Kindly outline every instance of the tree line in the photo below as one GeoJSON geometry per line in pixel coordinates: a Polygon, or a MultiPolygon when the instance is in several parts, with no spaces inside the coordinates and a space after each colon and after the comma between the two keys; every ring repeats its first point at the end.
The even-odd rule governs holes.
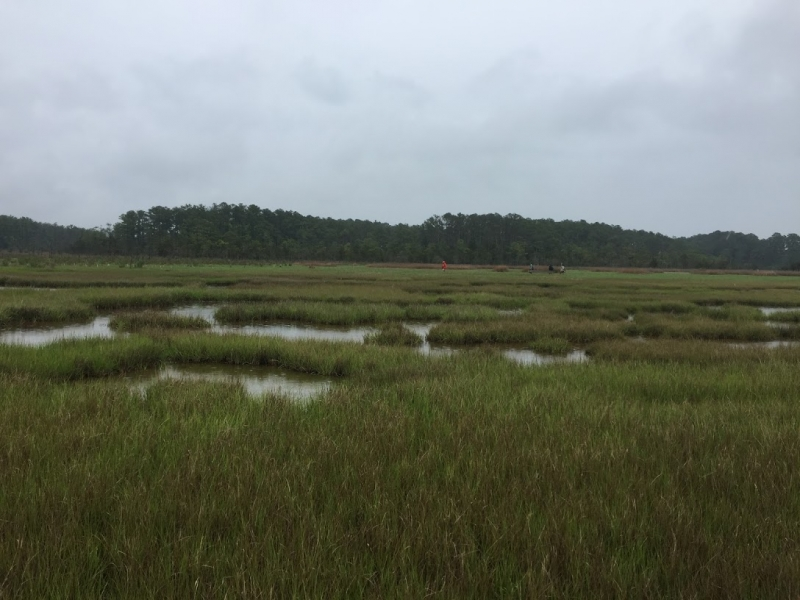
{"type": "Polygon", "coordinates": [[[148,210],[128,211],[106,228],[87,229],[39,223],[27,218],[0,216],[0,251],[68,253],[146,257],[281,261],[300,260],[431,263],[446,260],[451,263],[486,264],[564,264],[578,266],[747,269],[800,269],[800,236],[777,234],[763,240],[752,234],[719,231],[685,238],[674,238],[656,233],[597,223],[526,218],[515,214],[436,214],[419,225],[397,225],[361,220],[344,220],[301,215],[293,211],[264,209],[253,205],[219,203],[211,206],[189,205],[172,208],[157,206],[148,210]]]}

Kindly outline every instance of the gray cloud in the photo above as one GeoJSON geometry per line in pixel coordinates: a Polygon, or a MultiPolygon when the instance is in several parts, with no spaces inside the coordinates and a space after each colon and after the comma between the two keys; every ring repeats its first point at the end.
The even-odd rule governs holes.
{"type": "MultiPolygon", "coordinates": [[[[189,51],[162,43],[160,54],[134,56],[112,45],[104,63],[87,54],[80,62],[53,54],[49,67],[24,69],[24,61],[0,67],[0,212],[81,225],[103,224],[128,209],[193,202],[243,202],[325,216],[414,223],[440,212],[513,212],[527,216],[595,220],[678,235],[721,229],[753,231],[763,236],[798,229],[800,181],[800,10],[794,1],[782,0],[763,5],[716,37],[704,16],[671,35],[666,56],[609,74],[604,59],[581,68],[558,60],[562,33],[526,38],[523,27],[513,40],[473,38],[488,54],[477,61],[475,48],[463,46],[467,60],[452,64],[454,52],[429,53],[426,61],[401,59],[404,47],[382,46],[378,32],[366,38],[362,31],[315,28],[328,46],[296,41],[290,17],[270,36],[246,36],[239,48],[189,51]]],[[[449,40],[431,35],[423,49],[445,47],[449,40]]],[[[473,27],[480,23],[480,2],[470,4],[473,27]]],[[[460,32],[450,43],[464,44],[468,33],[460,32]]],[[[16,41],[15,56],[24,56],[23,41],[16,41]]],[[[431,27],[437,36],[446,36],[446,27],[431,27]]]]}
{"type": "Polygon", "coordinates": [[[301,88],[316,100],[333,105],[340,105],[346,103],[349,97],[349,91],[345,79],[337,69],[321,66],[311,59],[305,59],[296,70],[296,79],[301,88]]]}

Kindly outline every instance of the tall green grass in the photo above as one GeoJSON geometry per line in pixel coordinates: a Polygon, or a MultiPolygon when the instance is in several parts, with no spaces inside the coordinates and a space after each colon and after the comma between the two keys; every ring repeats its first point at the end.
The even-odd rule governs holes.
{"type": "Polygon", "coordinates": [[[498,314],[496,310],[481,306],[471,307],[444,305],[408,305],[404,306],[388,303],[338,303],[322,302],[282,301],[268,304],[236,304],[223,306],[216,311],[216,319],[222,323],[235,324],[266,323],[284,321],[289,321],[328,325],[350,326],[394,322],[406,320],[415,321],[450,320],[455,321],[479,321],[497,318],[498,314]]]}
{"type": "Polygon", "coordinates": [[[110,318],[109,326],[113,331],[136,332],[150,329],[160,331],[172,329],[185,329],[194,330],[209,329],[210,323],[202,318],[169,314],[155,311],[144,311],[117,314],[110,318]]]}
{"type": "Polygon", "coordinates": [[[382,326],[373,345],[210,334],[166,327],[174,317],[160,313],[132,313],[126,318],[158,325],[113,339],[65,341],[37,348],[0,346],[0,598],[184,598],[188,597],[463,598],[793,598],[800,592],[800,502],[795,471],[800,458],[800,347],[769,348],[740,342],[796,338],[798,327],[773,328],[765,320],[793,323],[795,317],[762,316],[757,306],[797,306],[800,278],[676,274],[644,275],[570,271],[565,278],[537,274],[341,267],[165,266],[124,269],[70,265],[38,273],[15,267],[0,275],[73,285],[54,292],[0,289],[0,312],[21,307],[68,311],[151,310],[202,302],[223,302],[233,324],[273,320],[382,326]],[[323,398],[302,406],[271,396],[254,401],[237,385],[183,381],[155,383],[144,396],[134,387],[137,375],[164,364],[270,365],[337,378],[323,398]],[[554,354],[584,346],[592,359],[585,365],[518,366],[487,344],[515,344],[554,354]],[[434,343],[482,345],[444,357],[428,357],[403,344],[405,320],[436,323],[428,337],[434,343]],[[106,287],[79,286],[99,279],[106,287]]]}
{"type": "Polygon", "coordinates": [[[158,383],[142,398],[116,382],[59,384],[21,376],[0,375],[0,437],[3,441],[0,555],[5,576],[0,588],[9,597],[103,596],[116,597],[287,597],[507,597],[791,597],[800,584],[800,564],[794,539],[800,517],[793,472],[800,455],[798,409],[793,397],[800,383],[796,361],[771,360],[768,365],[617,364],[522,368],[489,353],[467,353],[446,360],[418,363],[375,362],[373,371],[342,382],[321,402],[302,408],[277,399],[254,403],[234,386],[158,383]]]}
{"type": "Polygon", "coordinates": [[[364,344],[369,344],[389,346],[408,346],[415,347],[421,345],[424,341],[421,336],[400,324],[383,325],[379,331],[368,335],[364,338],[364,344]]]}

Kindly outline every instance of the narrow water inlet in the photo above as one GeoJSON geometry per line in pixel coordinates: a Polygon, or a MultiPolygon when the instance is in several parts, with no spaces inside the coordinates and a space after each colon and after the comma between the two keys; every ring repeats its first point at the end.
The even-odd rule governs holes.
{"type": "Polygon", "coordinates": [[[79,325],[70,325],[57,327],[21,329],[0,332],[0,344],[28,346],[40,346],[63,340],[72,339],[103,338],[112,338],[117,334],[109,328],[110,317],[97,317],[91,323],[79,325]]]}

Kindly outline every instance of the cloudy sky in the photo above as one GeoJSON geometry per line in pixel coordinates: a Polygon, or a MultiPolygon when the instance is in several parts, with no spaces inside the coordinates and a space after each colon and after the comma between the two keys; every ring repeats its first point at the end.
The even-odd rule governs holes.
{"type": "Polygon", "coordinates": [[[796,0],[490,0],[161,0],[0,0],[0,213],[78,226],[103,226],[127,210],[192,203],[244,203],[314,215],[416,224],[439,213],[516,213],[526,217],[597,221],[680,236],[723,229],[759,234],[800,233],[800,2],[796,0]]]}

